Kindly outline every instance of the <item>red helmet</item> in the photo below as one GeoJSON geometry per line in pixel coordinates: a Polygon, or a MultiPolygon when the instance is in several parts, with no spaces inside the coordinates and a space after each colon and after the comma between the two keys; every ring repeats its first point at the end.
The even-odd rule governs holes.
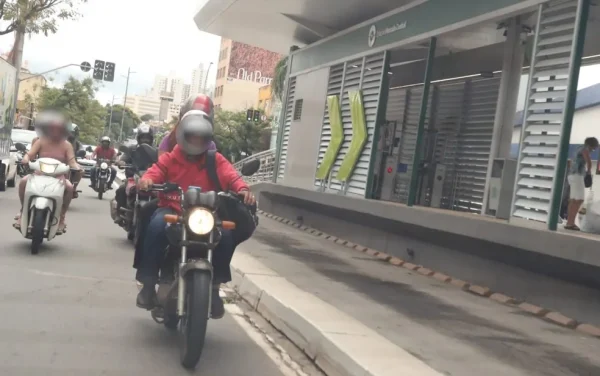
{"type": "Polygon", "coordinates": [[[196,94],[188,97],[181,107],[179,117],[180,121],[184,115],[188,112],[192,110],[199,110],[205,113],[208,117],[211,123],[214,124],[214,105],[212,99],[208,96],[204,94],[196,94]]]}

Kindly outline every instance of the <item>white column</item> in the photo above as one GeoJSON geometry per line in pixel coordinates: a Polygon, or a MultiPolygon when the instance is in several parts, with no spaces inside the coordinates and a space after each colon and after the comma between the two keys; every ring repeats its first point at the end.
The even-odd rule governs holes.
{"type": "Polygon", "coordinates": [[[488,166],[481,214],[486,214],[488,205],[489,185],[491,174],[491,170],[494,159],[499,158],[509,158],[510,152],[516,111],[523,65],[524,55],[524,45],[521,40],[522,26],[520,15],[509,20],[506,29],[506,40],[504,44],[504,52],[503,65],[494,125],[493,135],[488,166]]]}

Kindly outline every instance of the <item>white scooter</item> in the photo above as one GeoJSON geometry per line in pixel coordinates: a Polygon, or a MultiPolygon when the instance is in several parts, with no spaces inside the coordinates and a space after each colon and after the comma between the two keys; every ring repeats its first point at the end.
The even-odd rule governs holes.
{"type": "Polygon", "coordinates": [[[59,176],[68,174],[71,171],[69,166],[53,158],[40,158],[29,163],[29,167],[33,173],[28,177],[25,191],[23,207],[20,222],[20,231],[25,238],[32,240],[31,249],[31,254],[37,254],[44,239],[51,240],[58,234],[58,229],[65,188],[65,179],[60,179],[59,176]]]}

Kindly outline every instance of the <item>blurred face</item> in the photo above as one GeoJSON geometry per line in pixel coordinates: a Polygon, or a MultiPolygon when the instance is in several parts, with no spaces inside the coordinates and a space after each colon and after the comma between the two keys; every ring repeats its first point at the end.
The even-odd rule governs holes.
{"type": "Polygon", "coordinates": [[[196,135],[186,135],[186,141],[190,144],[194,146],[200,147],[206,144],[206,140],[204,137],[196,135]]]}
{"type": "Polygon", "coordinates": [[[60,139],[64,137],[65,133],[64,127],[59,123],[53,123],[48,125],[47,129],[47,133],[48,135],[51,139],[56,140],[60,139]]]}

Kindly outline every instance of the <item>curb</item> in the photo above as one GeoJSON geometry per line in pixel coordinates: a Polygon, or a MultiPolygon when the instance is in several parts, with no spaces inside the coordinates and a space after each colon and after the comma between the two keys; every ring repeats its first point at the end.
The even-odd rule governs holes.
{"type": "Polygon", "coordinates": [[[488,287],[476,285],[421,266],[406,261],[394,256],[357,244],[350,242],[332,235],[326,234],[316,229],[311,228],[304,225],[300,225],[286,218],[279,217],[258,209],[258,213],[277,221],[299,229],[303,231],[333,242],[346,247],[366,254],[379,259],[397,267],[401,267],[416,272],[422,276],[435,279],[439,281],[453,285],[470,294],[489,299],[497,303],[520,309],[534,316],[565,328],[577,330],[578,332],[600,338],[600,327],[585,323],[579,322],[572,318],[566,316],[559,312],[554,311],[526,302],[520,301],[514,298],[492,290],[488,287]]]}
{"type": "Polygon", "coordinates": [[[232,262],[232,286],[239,296],[248,303],[251,307],[299,348],[328,376],[396,376],[400,375],[423,376],[443,376],[422,361],[380,335],[360,322],[326,302],[311,294],[300,289],[247,254],[240,253],[235,256],[232,262]]]}

